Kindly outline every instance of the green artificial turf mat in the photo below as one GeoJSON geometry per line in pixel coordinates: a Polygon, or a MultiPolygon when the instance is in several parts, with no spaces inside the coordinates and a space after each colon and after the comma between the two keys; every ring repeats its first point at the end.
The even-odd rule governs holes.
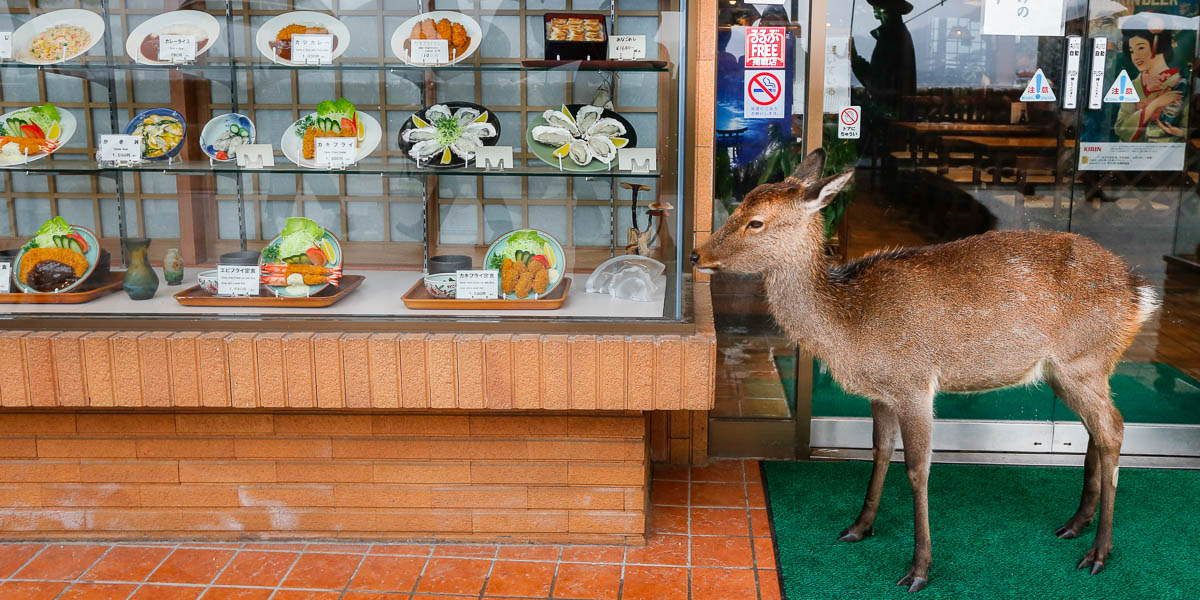
{"type": "Polygon", "coordinates": [[[870,462],[764,462],[767,491],[783,586],[789,600],[909,598],[932,599],[1192,599],[1200,597],[1200,528],[1197,499],[1200,495],[1200,471],[1122,468],[1116,502],[1113,552],[1104,570],[1095,577],[1074,568],[1093,541],[1096,525],[1088,526],[1077,540],[1061,540],[1052,535],[1076,510],[1082,483],[1082,468],[994,466],[933,464],[929,483],[933,562],[928,587],[913,597],[895,583],[908,571],[912,556],[912,500],[903,464],[890,465],[874,536],[853,544],[836,541],[839,532],[852,523],[860,510],[871,468],[870,462]]]}
{"type": "MultiPolygon", "coordinates": [[[[1170,365],[1157,362],[1148,363],[1120,362],[1110,381],[1114,400],[1128,423],[1200,424],[1200,382],[1170,365]]],[[[934,401],[937,418],[950,419],[1058,421],[1078,421],[1077,417],[1056,398],[1048,385],[1038,385],[967,394],[939,394],[934,401]]],[[[813,360],[813,400],[812,413],[814,417],[871,417],[869,403],[865,398],[845,392],[818,360],[813,360]]],[[[776,356],[776,361],[789,402],[795,402],[794,356],[776,356]]]]}

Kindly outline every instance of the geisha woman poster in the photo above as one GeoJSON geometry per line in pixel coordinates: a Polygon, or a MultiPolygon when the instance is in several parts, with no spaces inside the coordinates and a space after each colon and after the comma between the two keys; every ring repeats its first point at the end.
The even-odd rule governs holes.
{"type": "Polygon", "coordinates": [[[1136,92],[1136,100],[1123,102],[1105,101],[1100,109],[1082,109],[1079,170],[1111,170],[1176,171],[1184,169],[1191,93],[1191,64],[1196,51],[1198,0],[1108,0],[1091,3],[1089,36],[1108,38],[1104,82],[1106,89],[1120,82],[1122,71],[1133,81],[1125,83],[1136,92]]]}

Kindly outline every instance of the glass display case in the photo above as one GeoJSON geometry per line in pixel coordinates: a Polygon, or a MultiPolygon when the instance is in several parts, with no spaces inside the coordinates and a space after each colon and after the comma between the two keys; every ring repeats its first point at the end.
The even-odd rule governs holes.
{"type": "Polygon", "coordinates": [[[684,321],[680,239],[691,203],[684,201],[686,2],[671,0],[276,2],[191,2],[85,1],[7,3],[0,15],[0,36],[11,31],[7,56],[0,41],[0,241],[13,274],[2,310],[11,318],[284,319],[528,319],[684,321]],[[458,269],[493,272],[456,299],[440,297],[458,269]],[[250,267],[252,288],[236,296],[237,266],[250,267]],[[589,284],[589,275],[608,260],[631,254],[641,257],[612,263],[589,284]],[[182,258],[182,284],[169,283],[182,258]],[[136,141],[142,146],[124,155],[118,149],[136,141]],[[487,285],[501,288],[487,300],[487,285]]]}

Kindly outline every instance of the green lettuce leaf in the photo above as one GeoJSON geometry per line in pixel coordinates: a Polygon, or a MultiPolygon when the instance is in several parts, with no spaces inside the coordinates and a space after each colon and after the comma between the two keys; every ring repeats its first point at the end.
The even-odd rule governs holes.
{"type": "Polygon", "coordinates": [[[46,248],[55,246],[53,238],[57,235],[65,235],[71,233],[71,226],[60,216],[51,219],[44,223],[42,227],[36,232],[31,243],[31,247],[46,248]]]}

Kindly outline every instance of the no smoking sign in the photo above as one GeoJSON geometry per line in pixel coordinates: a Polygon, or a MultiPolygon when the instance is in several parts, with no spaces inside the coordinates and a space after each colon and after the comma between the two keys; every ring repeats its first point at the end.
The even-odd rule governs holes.
{"type": "Polygon", "coordinates": [[[768,119],[781,118],[785,117],[784,102],[784,88],[783,83],[785,71],[779,70],[746,70],[745,74],[744,103],[744,112],[745,118],[759,118],[768,119]]]}
{"type": "Polygon", "coordinates": [[[838,121],[838,139],[859,139],[861,128],[861,106],[849,106],[839,110],[838,121]]]}

